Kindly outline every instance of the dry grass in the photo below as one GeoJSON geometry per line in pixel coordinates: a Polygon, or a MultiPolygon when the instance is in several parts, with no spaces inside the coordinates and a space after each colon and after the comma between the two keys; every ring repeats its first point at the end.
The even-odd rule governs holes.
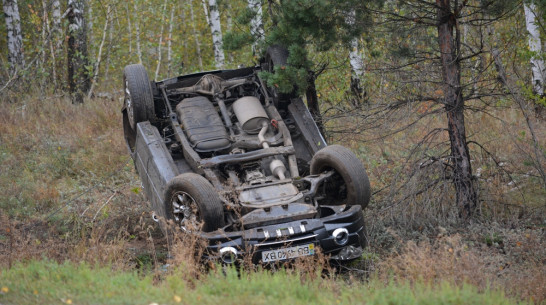
{"type": "Polygon", "coordinates": [[[546,290],[544,286],[546,267],[544,260],[546,253],[546,241],[540,232],[528,230],[523,232],[505,232],[503,236],[488,246],[487,236],[481,235],[475,237],[479,240],[470,240],[468,234],[464,235],[458,234],[447,236],[440,235],[432,240],[419,242],[409,241],[400,252],[387,257],[380,263],[378,277],[385,282],[393,280],[397,282],[424,283],[436,285],[446,281],[458,286],[465,284],[471,284],[483,291],[490,288],[499,288],[505,291],[511,296],[533,301],[539,304],[546,302],[546,290]]]}

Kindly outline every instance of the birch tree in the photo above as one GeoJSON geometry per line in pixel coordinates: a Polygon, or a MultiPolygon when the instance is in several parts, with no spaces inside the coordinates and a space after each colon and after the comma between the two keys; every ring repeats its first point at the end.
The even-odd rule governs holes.
{"type": "MultiPolygon", "coordinates": [[[[354,37],[350,42],[349,60],[351,68],[351,82],[350,87],[354,94],[358,100],[362,99],[363,95],[363,89],[361,85],[361,81],[364,74],[363,50],[360,45],[360,41],[359,37],[354,37]]],[[[346,21],[350,26],[354,26],[355,22],[356,15],[354,10],[351,10],[347,16],[346,21]]]]}
{"type": "Polygon", "coordinates": [[[174,15],[175,5],[172,5],[171,8],[169,21],[169,25],[167,43],[167,77],[171,77],[172,67],[172,36],[174,21],[174,15]]]}
{"type": "Polygon", "coordinates": [[[533,90],[537,95],[544,96],[544,84],[545,68],[544,61],[540,58],[542,51],[542,47],[536,13],[537,11],[535,5],[531,3],[526,3],[524,7],[526,26],[528,33],[528,42],[529,48],[533,55],[530,61],[531,65],[533,90]]]}
{"type": "Polygon", "coordinates": [[[14,75],[23,68],[25,64],[22,37],[21,22],[17,0],[3,0],[3,8],[6,24],[7,40],[8,54],[9,70],[10,74],[14,75]]]}
{"type": "Polygon", "coordinates": [[[360,100],[363,98],[364,88],[363,90],[361,82],[364,75],[364,62],[363,60],[364,54],[363,50],[360,45],[358,38],[354,38],[350,43],[350,47],[349,58],[351,69],[351,82],[350,87],[356,97],[360,100]]]}
{"type": "MultiPolygon", "coordinates": [[[[160,31],[158,44],[157,51],[157,57],[158,55],[154,79],[157,80],[159,76],[160,66],[161,68],[162,54],[163,35],[164,33],[164,22],[161,22],[161,26],[160,31]]],[[[165,15],[167,3],[167,0],[165,0],[165,1],[162,8],[161,15],[161,19],[159,20],[163,21],[165,19],[165,15]]]]}
{"type": "Polygon", "coordinates": [[[68,49],[67,56],[69,89],[72,96],[73,103],[83,103],[83,97],[89,89],[90,81],[87,72],[86,67],[88,64],[87,39],[87,30],[84,16],[85,8],[85,4],[84,0],[68,0],[68,10],[69,8],[68,19],[69,24],[68,27],[68,49]]]}
{"type": "Polygon", "coordinates": [[[91,80],[91,85],[88,94],[88,98],[92,97],[94,89],[98,80],[102,58],[103,49],[105,44],[107,34],[109,30],[111,15],[111,7],[107,3],[106,11],[106,15],[105,22],[102,34],[101,42],[100,43],[96,60],[93,69],[93,76],[91,80]]]}
{"type": "Polygon", "coordinates": [[[193,34],[196,47],[196,53],[200,70],[203,70],[203,63],[201,50],[199,36],[196,29],[194,12],[193,7],[194,6],[190,3],[189,2],[190,16],[192,28],[192,34],[193,34]]]}
{"type": "Polygon", "coordinates": [[[251,34],[254,38],[252,48],[253,55],[257,55],[258,51],[257,49],[261,41],[263,41],[264,35],[264,30],[262,18],[262,7],[261,0],[248,0],[248,8],[253,12],[253,16],[250,22],[250,30],[251,34]]]}
{"type": "MultiPolygon", "coordinates": [[[[141,46],[140,31],[140,27],[139,18],[137,18],[134,22],[136,34],[135,36],[135,40],[137,52],[138,62],[140,64],[142,64],[142,53],[141,46]]],[[[138,14],[139,10],[138,6],[137,1],[133,1],[134,9],[134,15],[138,14]]]]}
{"type": "Polygon", "coordinates": [[[225,61],[223,46],[222,33],[220,15],[217,0],[208,0],[208,11],[205,4],[205,13],[208,17],[212,38],[214,54],[216,68],[220,69],[223,68],[225,61]]]}

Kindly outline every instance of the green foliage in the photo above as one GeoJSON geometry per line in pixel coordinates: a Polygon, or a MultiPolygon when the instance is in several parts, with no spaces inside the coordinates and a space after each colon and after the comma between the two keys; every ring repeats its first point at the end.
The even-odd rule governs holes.
{"type": "Polygon", "coordinates": [[[497,17],[502,15],[514,9],[519,5],[520,1],[514,0],[480,0],[481,7],[485,13],[493,17],[497,17]]]}
{"type": "Polygon", "coordinates": [[[282,270],[274,273],[267,271],[249,272],[237,271],[233,268],[218,268],[223,271],[213,272],[199,280],[193,280],[190,286],[184,280],[184,270],[176,269],[171,273],[164,273],[160,275],[161,280],[157,283],[152,275],[139,275],[135,272],[113,271],[111,267],[94,267],[85,263],[78,264],[67,262],[60,264],[48,260],[17,264],[10,269],[4,269],[0,274],[1,289],[0,302],[7,304],[52,304],[62,302],[66,304],[148,304],[152,303],[165,304],[355,304],[469,304],[517,304],[499,292],[486,289],[480,292],[474,287],[469,285],[455,286],[444,282],[435,288],[419,283],[410,284],[392,282],[386,285],[379,281],[373,280],[366,284],[357,282],[347,286],[343,281],[323,279],[319,276],[315,279],[305,279],[298,274],[282,270]]]}
{"type": "Polygon", "coordinates": [[[266,84],[272,88],[276,88],[279,92],[284,93],[290,93],[296,90],[300,95],[307,86],[306,79],[307,75],[307,71],[303,68],[298,68],[291,66],[287,66],[283,68],[278,67],[274,73],[265,72],[260,72],[260,76],[265,80],[266,84]]]}
{"type": "Polygon", "coordinates": [[[242,47],[250,45],[252,41],[252,36],[247,32],[237,32],[229,31],[231,32],[226,32],[224,35],[224,43],[223,45],[226,51],[234,51],[242,48],[242,47]]]}

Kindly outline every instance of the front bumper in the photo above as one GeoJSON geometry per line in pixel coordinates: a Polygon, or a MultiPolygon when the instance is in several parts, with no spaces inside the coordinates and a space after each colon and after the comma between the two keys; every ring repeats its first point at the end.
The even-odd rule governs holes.
{"type": "Polygon", "coordinates": [[[262,252],[289,247],[313,243],[316,247],[320,247],[322,254],[329,255],[332,260],[343,262],[352,260],[361,256],[362,250],[367,244],[364,217],[360,206],[352,206],[345,209],[337,207],[332,209],[332,214],[318,219],[306,219],[271,225],[233,232],[225,232],[221,230],[199,234],[204,238],[208,240],[207,257],[211,259],[220,258],[221,253],[229,249],[231,254],[236,250],[238,260],[246,255],[250,255],[253,263],[258,264],[262,263],[262,252]],[[335,230],[341,228],[345,228],[348,235],[347,242],[340,244],[332,235],[335,230]]]}

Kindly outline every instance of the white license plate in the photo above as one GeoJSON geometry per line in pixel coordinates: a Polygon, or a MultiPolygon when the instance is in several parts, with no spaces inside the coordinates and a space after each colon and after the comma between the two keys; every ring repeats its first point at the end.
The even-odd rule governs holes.
{"type": "Polygon", "coordinates": [[[312,242],[311,244],[301,245],[292,247],[284,248],[262,252],[262,262],[266,263],[267,262],[277,261],[282,260],[304,256],[309,256],[315,254],[315,246],[312,242]]]}

